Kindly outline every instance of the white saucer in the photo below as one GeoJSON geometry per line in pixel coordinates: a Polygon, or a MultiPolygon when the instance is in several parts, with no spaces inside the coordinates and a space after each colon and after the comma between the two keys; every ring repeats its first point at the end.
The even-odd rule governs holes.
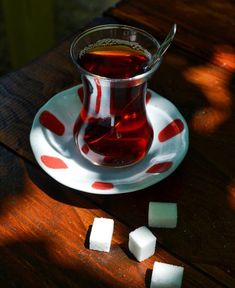
{"type": "Polygon", "coordinates": [[[155,92],[148,90],[147,97],[147,110],[148,116],[152,124],[154,132],[154,137],[152,145],[147,155],[143,160],[136,164],[125,168],[114,168],[95,166],[87,160],[75,149],[75,145],[73,139],[73,126],[81,108],[82,90],[82,86],[78,85],[70,89],[60,92],[50,99],[38,112],[35,117],[30,134],[30,143],[36,159],[40,166],[52,177],[59,182],[67,186],[81,191],[99,194],[116,194],[135,191],[145,188],[158,182],[170,175],[176,169],[183,159],[188,149],[188,127],[183,117],[172,103],[160,96],[155,92]]]}

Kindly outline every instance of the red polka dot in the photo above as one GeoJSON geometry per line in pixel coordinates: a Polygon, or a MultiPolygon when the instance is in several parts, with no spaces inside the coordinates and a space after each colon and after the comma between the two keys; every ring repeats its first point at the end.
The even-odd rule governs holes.
{"type": "Polygon", "coordinates": [[[84,97],[84,93],[83,86],[81,86],[78,90],[77,92],[80,99],[81,103],[83,103],[84,97]]]}
{"type": "Polygon", "coordinates": [[[98,114],[100,110],[101,100],[102,95],[101,86],[100,82],[98,78],[95,79],[95,80],[97,91],[96,101],[95,112],[98,114]]]}
{"type": "Polygon", "coordinates": [[[105,182],[101,182],[97,181],[93,183],[92,186],[94,189],[106,190],[111,189],[114,187],[112,183],[105,182]]]}
{"type": "Polygon", "coordinates": [[[166,141],[172,138],[183,131],[184,127],[184,126],[183,122],[179,119],[176,119],[170,123],[164,128],[161,130],[158,136],[159,141],[162,142],[166,141]]]}
{"type": "Polygon", "coordinates": [[[151,98],[151,96],[152,96],[150,91],[148,89],[146,96],[146,104],[148,104],[151,98]]]}
{"type": "Polygon", "coordinates": [[[163,163],[158,163],[150,167],[146,172],[147,173],[162,173],[168,170],[172,167],[173,163],[171,162],[161,162],[163,163]]]}
{"type": "Polygon", "coordinates": [[[52,132],[60,136],[62,136],[63,135],[65,131],[65,127],[61,121],[54,115],[51,112],[47,111],[43,111],[40,116],[39,119],[40,124],[51,131],[52,132]]]}
{"type": "Polygon", "coordinates": [[[41,156],[41,162],[42,160],[43,164],[49,168],[56,169],[64,169],[68,168],[68,167],[63,160],[59,159],[60,158],[44,155],[41,156]]]}
{"type": "Polygon", "coordinates": [[[87,154],[89,152],[89,148],[87,144],[84,144],[81,149],[84,154],[87,154]]]}

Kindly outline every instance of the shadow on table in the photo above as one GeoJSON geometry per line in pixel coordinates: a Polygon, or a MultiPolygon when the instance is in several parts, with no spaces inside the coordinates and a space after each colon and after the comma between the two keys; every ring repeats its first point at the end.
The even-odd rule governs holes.
{"type": "MultiPolygon", "coordinates": [[[[65,251],[61,251],[66,247],[61,247],[56,249],[53,247],[53,243],[50,243],[42,238],[43,239],[25,239],[9,242],[5,245],[0,247],[0,275],[1,287],[25,287],[23,288],[32,287],[99,287],[106,288],[117,287],[117,281],[119,281],[112,270],[110,269],[109,273],[113,273],[112,277],[107,277],[105,270],[107,269],[106,264],[103,266],[96,262],[94,257],[83,257],[78,248],[73,250],[67,247],[65,251]],[[58,249],[62,254],[58,253],[58,249]]],[[[129,281],[127,281],[127,285],[123,284],[122,287],[133,287],[129,281]]],[[[112,263],[107,264],[112,266],[112,263]]]]}
{"type": "Polygon", "coordinates": [[[234,74],[225,71],[221,68],[217,69],[207,62],[198,59],[189,63],[187,54],[180,51],[181,58],[167,55],[161,67],[154,78],[150,81],[149,86],[174,103],[186,119],[190,128],[190,148],[186,158],[177,170],[169,177],[160,183],[141,191],[119,195],[97,195],[79,192],[59,184],[43,172],[36,172],[29,167],[28,172],[33,182],[44,192],[58,201],[74,206],[89,208],[96,204],[113,216],[132,227],[147,224],[148,201],[158,201],[177,202],[179,210],[179,224],[176,230],[156,230],[160,240],[169,249],[191,261],[202,263],[216,263],[219,267],[222,258],[224,267],[233,261],[231,251],[234,251],[231,241],[233,236],[229,231],[233,231],[232,213],[234,213],[232,203],[234,196],[228,201],[228,188],[231,184],[231,179],[234,175],[234,161],[230,161],[234,149],[232,144],[234,132],[233,128],[234,106],[232,97],[234,74]],[[223,135],[231,137],[231,143],[225,144],[223,135]],[[86,199],[89,201],[81,201],[81,197],[86,199]],[[215,88],[220,87],[220,94],[215,88]],[[224,151],[220,153],[222,146],[224,151]]]}
{"type": "Polygon", "coordinates": [[[147,269],[145,276],[145,283],[146,287],[150,287],[151,280],[152,274],[152,269],[147,269]]]}
{"type": "Polygon", "coordinates": [[[35,169],[35,167],[30,164],[26,164],[26,168],[29,176],[33,183],[37,186],[45,193],[49,196],[57,201],[70,205],[85,208],[94,208],[94,204],[90,202],[86,201],[81,201],[81,196],[83,200],[85,195],[85,193],[76,190],[63,185],[59,183],[47,174],[41,169],[35,169]]]}
{"type": "Polygon", "coordinates": [[[23,197],[24,193],[24,167],[23,162],[6,148],[0,144],[0,216],[5,212],[9,211],[9,206],[11,206],[19,197],[23,197]]]}

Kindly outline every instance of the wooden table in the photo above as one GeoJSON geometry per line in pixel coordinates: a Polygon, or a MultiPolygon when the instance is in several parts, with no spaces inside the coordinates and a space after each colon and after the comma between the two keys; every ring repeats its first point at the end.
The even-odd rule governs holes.
{"type": "Polygon", "coordinates": [[[133,193],[110,196],[100,196],[73,190],[59,184],[46,174],[36,163],[29,144],[29,133],[36,111],[56,93],[78,83],[79,79],[77,72],[69,58],[69,47],[73,37],[63,42],[52,50],[19,70],[0,78],[1,116],[1,176],[0,209],[0,287],[149,287],[151,272],[154,261],[158,261],[185,266],[183,287],[235,287],[235,183],[234,179],[235,165],[234,141],[235,121],[233,93],[235,64],[234,43],[235,9],[232,1],[169,1],[152,0],[138,1],[131,0],[120,2],[117,6],[110,9],[96,24],[116,21],[142,27],[161,40],[175,21],[178,25],[177,36],[158,71],[148,85],[174,103],[185,117],[190,128],[190,149],[184,161],[174,173],[163,181],[144,190],[133,193]],[[147,224],[148,201],[164,201],[177,202],[179,214],[177,229],[151,229],[158,239],[156,254],[140,264],[130,254],[127,249],[128,233],[137,227],[147,224]],[[87,244],[87,232],[95,217],[109,217],[115,219],[115,229],[110,254],[89,250],[87,244]]]}

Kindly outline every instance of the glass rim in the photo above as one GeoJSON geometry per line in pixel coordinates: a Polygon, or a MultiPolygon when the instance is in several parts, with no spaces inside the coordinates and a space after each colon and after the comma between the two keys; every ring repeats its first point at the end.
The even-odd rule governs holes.
{"type": "Polygon", "coordinates": [[[143,73],[134,76],[129,78],[111,78],[92,73],[88,71],[80,65],[78,63],[74,53],[77,42],[85,36],[93,32],[100,30],[105,30],[118,28],[119,29],[127,29],[125,30],[131,29],[136,31],[149,38],[156,46],[158,48],[160,47],[160,43],[156,40],[156,38],[149,33],[142,29],[133,26],[121,24],[103,24],[105,25],[100,25],[92,27],[84,31],[76,36],[73,40],[70,46],[70,56],[72,60],[75,65],[80,71],[83,75],[84,74],[100,79],[99,80],[111,82],[126,82],[139,80],[147,77],[157,70],[156,69],[159,67],[160,63],[161,65],[162,58],[153,65],[150,69],[143,73]]]}

